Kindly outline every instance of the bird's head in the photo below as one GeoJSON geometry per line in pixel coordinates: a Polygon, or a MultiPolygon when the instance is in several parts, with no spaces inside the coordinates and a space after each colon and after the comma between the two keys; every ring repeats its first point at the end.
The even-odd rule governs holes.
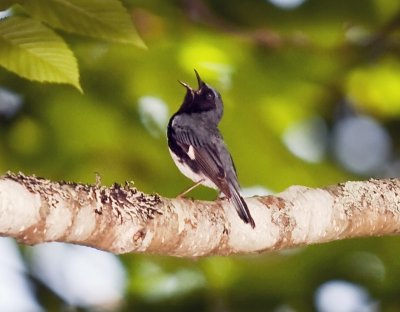
{"type": "Polygon", "coordinates": [[[192,88],[186,83],[179,81],[187,90],[184,100],[179,111],[183,113],[187,113],[189,114],[196,113],[200,113],[209,115],[212,121],[219,122],[222,117],[223,111],[223,105],[221,96],[218,92],[203,81],[196,70],[194,70],[197,78],[198,83],[198,87],[197,91],[192,88]]]}

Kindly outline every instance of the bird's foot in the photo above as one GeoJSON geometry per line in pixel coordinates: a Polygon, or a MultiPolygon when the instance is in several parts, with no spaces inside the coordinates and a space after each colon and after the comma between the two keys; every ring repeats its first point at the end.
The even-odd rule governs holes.
{"type": "Polygon", "coordinates": [[[219,200],[225,200],[227,197],[226,196],[223,192],[219,191],[219,192],[216,199],[219,200]]]}

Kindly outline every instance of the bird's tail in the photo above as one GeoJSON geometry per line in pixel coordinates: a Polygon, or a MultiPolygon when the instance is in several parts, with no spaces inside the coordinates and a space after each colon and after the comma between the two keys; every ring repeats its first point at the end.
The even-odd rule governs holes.
{"type": "Polygon", "coordinates": [[[231,195],[230,199],[235,207],[236,210],[239,216],[247,225],[249,222],[253,229],[254,227],[255,229],[255,223],[251,215],[247,205],[243,198],[241,196],[237,189],[233,187],[231,187],[230,191],[231,195]]]}

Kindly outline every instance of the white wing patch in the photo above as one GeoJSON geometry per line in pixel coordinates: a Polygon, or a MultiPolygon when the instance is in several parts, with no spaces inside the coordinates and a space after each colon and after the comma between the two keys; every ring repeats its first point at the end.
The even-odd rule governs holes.
{"type": "Polygon", "coordinates": [[[192,145],[190,145],[187,153],[189,157],[191,160],[195,160],[195,156],[194,149],[192,145]]]}

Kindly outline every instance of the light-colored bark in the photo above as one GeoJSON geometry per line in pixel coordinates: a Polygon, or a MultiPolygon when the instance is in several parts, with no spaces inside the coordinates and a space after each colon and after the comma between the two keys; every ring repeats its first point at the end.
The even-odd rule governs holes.
{"type": "Polygon", "coordinates": [[[256,223],[255,230],[240,220],[230,202],[221,198],[215,202],[195,201],[187,199],[170,199],[155,195],[144,194],[128,184],[121,186],[116,184],[110,187],[51,181],[21,174],[8,173],[0,178],[0,236],[15,237],[21,244],[35,244],[54,241],[85,245],[118,254],[131,252],[152,253],[184,257],[254,253],[319,243],[360,236],[379,236],[400,233],[400,180],[394,179],[343,183],[325,188],[312,189],[306,187],[294,186],[275,196],[254,197],[245,199],[256,223]]]}

